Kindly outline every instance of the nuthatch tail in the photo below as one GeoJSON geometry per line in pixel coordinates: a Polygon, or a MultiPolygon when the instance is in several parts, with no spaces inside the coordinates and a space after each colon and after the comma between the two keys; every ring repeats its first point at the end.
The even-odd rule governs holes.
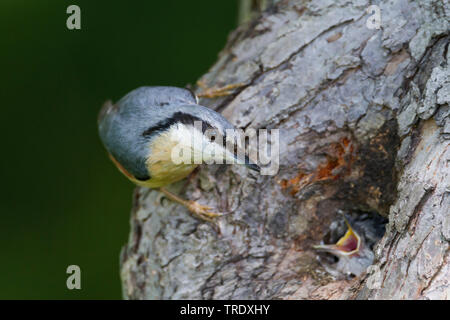
{"type": "Polygon", "coordinates": [[[259,171],[259,167],[245,156],[245,159],[238,159],[236,153],[228,150],[222,141],[213,141],[204,134],[207,129],[215,131],[217,135],[225,138],[227,129],[234,129],[233,125],[217,112],[198,104],[198,99],[190,90],[172,87],[141,87],[129,93],[115,104],[108,102],[102,107],[98,117],[99,135],[111,159],[122,173],[137,185],[152,188],[160,188],[170,199],[188,207],[191,212],[204,219],[209,221],[218,214],[211,212],[211,208],[197,204],[193,201],[186,201],[169,192],[162,187],[182,179],[189,175],[199,164],[193,161],[189,163],[173,161],[173,152],[175,147],[183,147],[194,155],[201,155],[202,161],[220,160],[227,163],[231,160],[239,160],[250,168],[259,171]],[[202,152],[207,148],[211,148],[216,151],[210,154],[202,152]],[[200,143],[191,143],[196,138],[200,143]]]}

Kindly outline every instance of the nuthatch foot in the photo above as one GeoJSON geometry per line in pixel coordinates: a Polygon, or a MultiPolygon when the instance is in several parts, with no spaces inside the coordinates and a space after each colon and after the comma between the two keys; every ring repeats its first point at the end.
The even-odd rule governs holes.
{"type": "Polygon", "coordinates": [[[196,82],[198,86],[203,89],[203,92],[199,93],[197,97],[212,98],[226,96],[231,94],[233,89],[235,89],[244,86],[244,84],[243,83],[239,83],[229,84],[225,86],[221,87],[217,87],[209,88],[206,85],[203,81],[200,80],[196,82]]]}
{"type": "Polygon", "coordinates": [[[162,187],[187,177],[199,164],[197,161],[181,162],[173,161],[174,148],[183,147],[194,156],[200,155],[201,162],[236,163],[236,159],[253,170],[259,171],[259,167],[249,160],[247,156],[243,159],[238,158],[236,151],[228,150],[222,141],[212,141],[205,133],[207,129],[214,131],[225,140],[227,129],[235,129],[233,125],[217,112],[198,104],[198,99],[190,90],[172,87],[141,87],[129,93],[115,104],[108,102],[102,107],[98,117],[99,135],[112,161],[125,176],[137,185],[152,188],[159,188],[170,199],[187,207],[193,213],[203,219],[208,221],[217,216],[209,207],[200,205],[193,201],[185,201],[162,187]],[[207,148],[214,148],[215,152],[208,154],[203,152],[207,148]],[[197,139],[201,143],[192,143],[193,139],[197,139]]]}

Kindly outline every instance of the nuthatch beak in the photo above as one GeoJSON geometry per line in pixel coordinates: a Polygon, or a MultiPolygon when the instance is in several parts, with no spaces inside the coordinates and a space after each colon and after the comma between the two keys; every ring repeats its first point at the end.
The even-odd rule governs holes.
{"type": "Polygon", "coordinates": [[[341,237],[336,244],[326,245],[317,245],[313,246],[315,249],[322,250],[329,252],[337,256],[342,256],[351,257],[358,254],[360,250],[361,244],[361,238],[351,227],[347,220],[345,219],[346,224],[348,229],[344,236],[341,237]]]}
{"type": "MultiPolygon", "coordinates": [[[[138,185],[151,188],[159,188],[180,180],[189,175],[199,164],[207,161],[219,163],[228,163],[238,160],[251,169],[259,171],[259,167],[246,157],[239,159],[233,150],[228,150],[222,141],[213,141],[206,136],[206,132],[215,132],[218,136],[225,137],[227,130],[235,129],[233,125],[217,112],[198,104],[198,99],[190,90],[172,87],[142,87],[132,91],[115,104],[107,102],[100,111],[98,118],[99,135],[112,161],[125,176],[138,185]],[[174,158],[179,150],[190,153],[188,160],[200,159],[200,161],[175,161],[174,158]],[[205,155],[205,149],[209,148],[215,151],[205,155]]],[[[207,220],[216,214],[209,211],[210,208],[183,200],[165,190],[161,190],[171,199],[189,207],[190,210],[207,220]]]]}

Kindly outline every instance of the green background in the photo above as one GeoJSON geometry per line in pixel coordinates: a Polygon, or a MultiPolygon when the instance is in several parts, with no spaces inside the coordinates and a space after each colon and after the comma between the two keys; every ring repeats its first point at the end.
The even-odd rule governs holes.
{"type": "Polygon", "coordinates": [[[127,241],[133,185],[121,175],[109,160],[97,136],[96,117],[100,107],[107,98],[115,101],[134,88],[144,85],[163,85],[184,86],[189,83],[193,84],[213,64],[224,45],[228,34],[236,25],[237,1],[215,1],[207,0],[183,1],[128,1],[0,0],[0,67],[1,129],[2,146],[1,150],[0,253],[0,299],[92,299],[121,298],[121,285],[119,275],[119,251],[127,241]],[[72,264],[81,266],[82,290],[67,290],[66,285],[66,267],[72,264]],[[71,31],[66,28],[66,8],[71,4],[80,5],[82,29],[71,31]]]}

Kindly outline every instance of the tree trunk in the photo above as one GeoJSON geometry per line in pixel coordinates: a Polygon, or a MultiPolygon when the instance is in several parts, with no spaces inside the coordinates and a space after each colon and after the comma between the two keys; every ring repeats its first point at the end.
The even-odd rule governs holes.
{"type": "MultiPolygon", "coordinates": [[[[274,176],[255,175],[242,166],[202,166],[196,175],[171,187],[173,191],[229,214],[218,219],[216,225],[196,220],[182,207],[165,199],[158,191],[137,188],[134,195],[130,238],[121,255],[121,273],[124,297],[130,299],[443,299],[449,298],[450,184],[449,174],[450,98],[449,2],[440,0],[356,1],[261,1],[269,7],[232,33],[217,62],[202,79],[209,87],[241,82],[246,84],[229,96],[217,99],[202,99],[200,103],[219,111],[239,128],[280,129],[280,171],[274,176]],[[386,231],[374,247],[375,260],[369,270],[352,278],[327,257],[313,249],[314,244],[331,242],[336,223],[341,217],[337,212],[344,212],[353,224],[367,230],[381,226],[387,218],[386,231]],[[373,3],[381,9],[381,29],[374,29],[370,19],[376,9],[367,10],[373,3]]],[[[258,10],[265,6],[244,6],[258,10]]],[[[240,15],[244,22],[249,13],[240,15]]]]}

